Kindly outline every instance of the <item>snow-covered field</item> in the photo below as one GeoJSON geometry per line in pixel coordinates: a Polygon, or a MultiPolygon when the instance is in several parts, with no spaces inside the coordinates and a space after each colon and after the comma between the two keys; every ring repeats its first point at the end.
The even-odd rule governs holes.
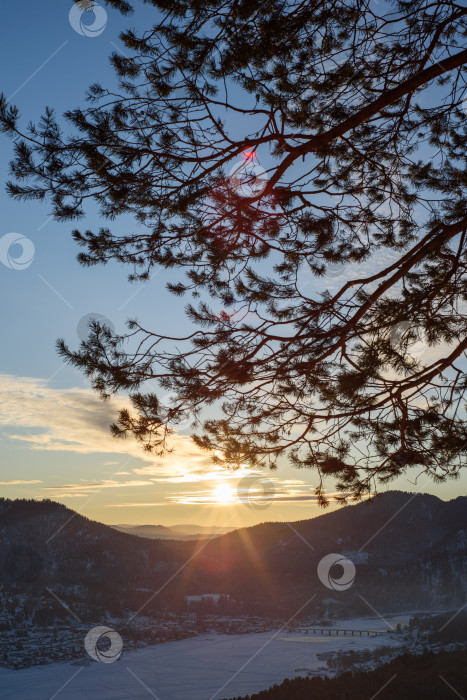
{"type": "MultiPolygon", "coordinates": [[[[151,697],[161,700],[218,700],[260,691],[287,678],[318,671],[325,664],[317,659],[317,653],[342,649],[372,649],[384,645],[398,646],[401,638],[391,634],[375,637],[311,636],[283,630],[277,633],[268,632],[248,635],[205,635],[175,642],[155,645],[124,653],[116,663],[106,664],[92,661],[89,665],[58,663],[14,671],[0,668],[0,697],[18,700],[146,700],[151,697]]],[[[387,626],[377,618],[358,618],[337,623],[334,628],[384,630],[387,626]]],[[[407,614],[387,619],[391,625],[406,624],[411,615],[407,614]]]]}

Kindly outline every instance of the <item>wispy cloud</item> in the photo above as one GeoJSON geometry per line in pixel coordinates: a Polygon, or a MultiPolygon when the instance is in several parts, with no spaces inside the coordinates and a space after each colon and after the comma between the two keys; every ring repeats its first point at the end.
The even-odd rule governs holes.
{"type": "Polygon", "coordinates": [[[38,484],[43,483],[42,480],[11,480],[7,481],[0,481],[0,485],[4,486],[15,485],[16,485],[38,484]]]}
{"type": "MultiPolygon", "coordinates": [[[[97,453],[130,456],[139,461],[133,471],[137,476],[149,477],[175,483],[184,479],[194,481],[209,477],[203,475],[207,473],[212,474],[213,466],[211,458],[196,447],[189,436],[175,433],[169,437],[172,452],[162,459],[155,460],[151,454],[144,451],[132,437],[120,441],[110,435],[109,425],[115,421],[118,410],[127,405],[126,398],[119,397],[104,403],[92,390],[84,388],[56,389],[49,386],[45,380],[2,374],[0,378],[0,421],[4,438],[21,442],[34,451],[70,452],[83,455],[97,453]]],[[[119,465],[118,460],[107,460],[105,466],[119,465]]],[[[121,475],[126,473],[121,469],[121,475]]]]}
{"type": "MultiPolygon", "coordinates": [[[[39,489],[43,494],[59,500],[91,498],[100,492],[120,494],[122,501],[104,505],[113,508],[138,508],[180,504],[200,506],[237,505],[243,502],[241,481],[248,475],[268,485],[248,488],[249,495],[259,499],[268,498],[275,503],[315,503],[314,489],[306,482],[298,479],[281,480],[265,471],[253,471],[243,466],[234,472],[213,463],[211,457],[198,449],[189,436],[175,433],[170,439],[173,451],[162,458],[155,458],[145,451],[133,439],[117,440],[110,435],[109,424],[114,421],[118,409],[126,404],[123,397],[104,403],[89,388],[55,389],[39,379],[0,375],[0,422],[8,423],[3,429],[3,437],[27,445],[28,449],[79,454],[106,453],[110,456],[100,467],[100,476],[109,476],[107,467],[115,467],[117,471],[108,478],[82,479],[70,477],[57,485],[49,480],[39,489]],[[126,454],[126,460],[118,459],[121,454],[126,454]]],[[[39,480],[19,480],[3,481],[3,485],[42,484],[39,480]]]]}
{"type": "Polygon", "coordinates": [[[48,498],[64,499],[73,498],[85,498],[90,494],[86,493],[65,493],[60,492],[56,493],[52,493],[48,494],[48,498]]]}
{"type": "Polygon", "coordinates": [[[65,451],[84,454],[95,453],[113,453],[130,454],[141,457],[141,450],[133,439],[121,443],[110,436],[109,426],[115,419],[117,412],[125,403],[123,399],[107,402],[102,402],[92,390],[83,388],[55,389],[47,385],[46,380],[8,375],[0,375],[0,421],[5,424],[4,431],[12,439],[28,443],[32,450],[65,451]]]}
{"type": "Polygon", "coordinates": [[[142,476],[156,476],[153,480],[159,483],[169,483],[173,484],[194,483],[206,481],[226,481],[237,480],[242,477],[250,475],[259,475],[264,472],[251,470],[243,466],[235,471],[230,471],[221,467],[217,467],[203,455],[193,453],[188,456],[190,466],[188,470],[186,464],[180,459],[175,459],[170,462],[170,470],[166,469],[165,458],[151,466],[145,466],[134,468],[132,471],[136,474],[142,476]],[[170,472],[165,475],[164,472],[170,472]]]}
{"type": "MultiPolygon", "coordinates": [[[[317,503],[317,497],[312,486],[304,481],[298,480],[281,480],[276,477],[264,476],[264,478],[257,478],[246,484],[242,484],[242,479],[236,485],[230,484],[222,485],[226,482],[214,482],[213,488],[180,492],[168,495],[167,499],[173,503],[177,504],[203,506],[215,506],[230,507],[243,504],[247,501],[252,501],[274,503],[298,503],[302,502],[317,503]]],[[[335,494],[327,494],[331,496],[335,494]]]]}
{"type": "Polygon", "coordinates": [[[121,508],[136,507],[138,508],[140,507],[165,506],[169,504],[165,502],[128,502],[130,503],[107,504],[103,507],[110,508],[121,508]]]}
{"type": "Polygon", "coordinates": [[[85,492],[99,491],[103,489],[114,488],[127,488],[145,486],[153,486],[153,481],[135,480],[119,482],[114,480],[103,480],[89,483],[67,484],[68,485],[59,486],[43,487],[43,490],[52,491],[58,493],[62,490],[70,493],[74,491],[85,492]]]}

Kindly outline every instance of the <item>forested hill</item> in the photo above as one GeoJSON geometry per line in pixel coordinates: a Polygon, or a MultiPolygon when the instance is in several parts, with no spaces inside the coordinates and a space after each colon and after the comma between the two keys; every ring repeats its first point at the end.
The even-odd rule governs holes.
{"type": "Polygon", "coordinates": [[[377,696],[379,700],[449,700],[466,697],[467,689],[467,666],[465,662],[465,650],[455,652],[442,652],[436,655],[430,653],[419,656],[403,655],[375,670],[369,672],[357,671],[344,673],[336,678],[305,678],[287,679],[281,684],[259,693],[234,700],[330,700],[347,700],[351,698],[373,698],[377,696]]]}
{"type": "Polygon", "coordinates": [[[1,585],[38,594],[45,586],[80,587],[84,601],[91,591],[105,597],[109,611],[119,606],[134,608],[151,591],[164,587],[154,602],[154,606],[184,607],[184,596],[212,592],[230,594],[238,604],[238,610],[256,614],[291,615],[314,594],[313,611],[318,615],[368,614],[362,596],[380,611],[419,609],[455,609],[464,603],[467,592],[467,498],[462,497],[446,502],[430,495],[416,495],[399,492],[387,492],[374,502],[345,507],[308,520],[291,523],[267,523],[235,531],[211,540],[187,541],[148,539],[127,534],[88,519],[53,501],[0,500],[0,534],[2,545],[1,585]],[[356,566],[355,584],[345,591],[328,590],[317,577],[318,562],[329,553],[338,553],[350,559],[356,566]],[[183,566],[183,576],[173,576],[183,566]]]}

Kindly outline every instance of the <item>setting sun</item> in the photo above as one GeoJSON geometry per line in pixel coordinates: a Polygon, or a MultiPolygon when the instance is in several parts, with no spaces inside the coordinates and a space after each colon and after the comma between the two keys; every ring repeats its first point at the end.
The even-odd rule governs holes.
{"type": "Polygon", "coordinates": [[[227,484],[219,484],[213,491],[216,501],[220,504],[228,504],[232,503],[235,499],[234,498],[234,492],[231,486],[227,484]]]}

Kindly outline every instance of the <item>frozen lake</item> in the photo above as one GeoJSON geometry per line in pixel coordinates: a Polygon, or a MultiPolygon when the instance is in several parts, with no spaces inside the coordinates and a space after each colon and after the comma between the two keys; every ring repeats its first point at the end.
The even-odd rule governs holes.
{"type": "MultiPolygon", "coordinates": [[[[0,680],[1,696],[18,700],[130,700],[146,700],[151,697],[161,700],[219,700],[260,691],[285,679],[315,671],[325,664],[317,659],[317,652],[351,649],[372,649],[384,645],[398,646],[400,642],[394,634],[375,637],[314,636],[282,631],[245,635],[205,635],[189,639],[150,646],[122,654],[117,662],[109,664],[93,662],[88,665],[57,663],[14,671],[0,668],[0,680]]],[[[348,629],[383,630],[387,626],[377,618],[358,618],[337,623],[334,628],[348,629]]],[[[391,625],[406,624],[412,614],[388,618],[391,625]]]]}

